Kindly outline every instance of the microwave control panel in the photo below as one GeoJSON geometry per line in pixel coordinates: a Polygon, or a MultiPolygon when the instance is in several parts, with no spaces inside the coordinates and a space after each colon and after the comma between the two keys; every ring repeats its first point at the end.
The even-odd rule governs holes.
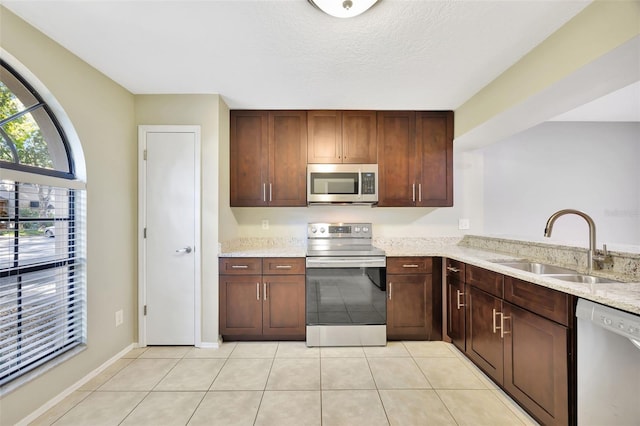
{"type": "Polygon", "coordinates": [[[371,172],[363,172],[362,175],[361,190],[363,195],[371,194],[371,195],[376,193],[376,178],[375,173],[371,172]]]}

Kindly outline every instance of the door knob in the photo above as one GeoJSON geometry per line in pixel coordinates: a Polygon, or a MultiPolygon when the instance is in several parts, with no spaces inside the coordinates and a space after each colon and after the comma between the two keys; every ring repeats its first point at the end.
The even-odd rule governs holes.
{"type": "Polygon", "coordinates": [[[187,254],[192,252],[192,248],[189,246],[186,247],[181,249],[177,249],[176,252],[177,253],[187,253],[187,254]]]}

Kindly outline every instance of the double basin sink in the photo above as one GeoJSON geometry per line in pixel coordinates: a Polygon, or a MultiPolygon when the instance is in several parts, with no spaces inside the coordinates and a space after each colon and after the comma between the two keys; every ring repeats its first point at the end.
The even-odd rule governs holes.
{"type": "Polygon", "coordinates": [[[589,275],[581,274],[574,270],[557,266],[523,260],[524,261],[515,261],[497,261],[491,262],[504,266],[560,280],[569,282],[593,284],[594,283],[619,283],[620,281],[589,275]]]}

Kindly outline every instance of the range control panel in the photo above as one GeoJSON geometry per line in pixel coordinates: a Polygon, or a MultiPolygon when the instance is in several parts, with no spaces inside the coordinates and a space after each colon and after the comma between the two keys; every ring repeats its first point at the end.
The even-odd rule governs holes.
{"type": "Polygon", "coordinates": [[[308,223],[308,238],[328,238],[332,239],[345,238],[363,238],[372,239],[372,223],[308,223]]]}

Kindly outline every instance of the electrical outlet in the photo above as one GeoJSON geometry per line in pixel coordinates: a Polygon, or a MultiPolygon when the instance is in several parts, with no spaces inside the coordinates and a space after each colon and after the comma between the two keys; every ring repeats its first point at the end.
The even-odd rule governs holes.
{"type": "Polygon", "coordinates": [[[465,218],[461,218],[463,219],[459,219],[459,224],[458,226],[460,230],[466,230],[470,228],[470,224],[469,219],[465,218]]]}
{"type": "Polygon", "coordinates": [[[263,219],[262,222],[262,229],[264,230],[268,230],[269,228],[269,220],[265,219],[263,219]]]}
{"type": "Polygon", "coordinates": [[[123,324],[123,310],[121,309],[115,312],[115,326],[117,327],[123,324]]]}

